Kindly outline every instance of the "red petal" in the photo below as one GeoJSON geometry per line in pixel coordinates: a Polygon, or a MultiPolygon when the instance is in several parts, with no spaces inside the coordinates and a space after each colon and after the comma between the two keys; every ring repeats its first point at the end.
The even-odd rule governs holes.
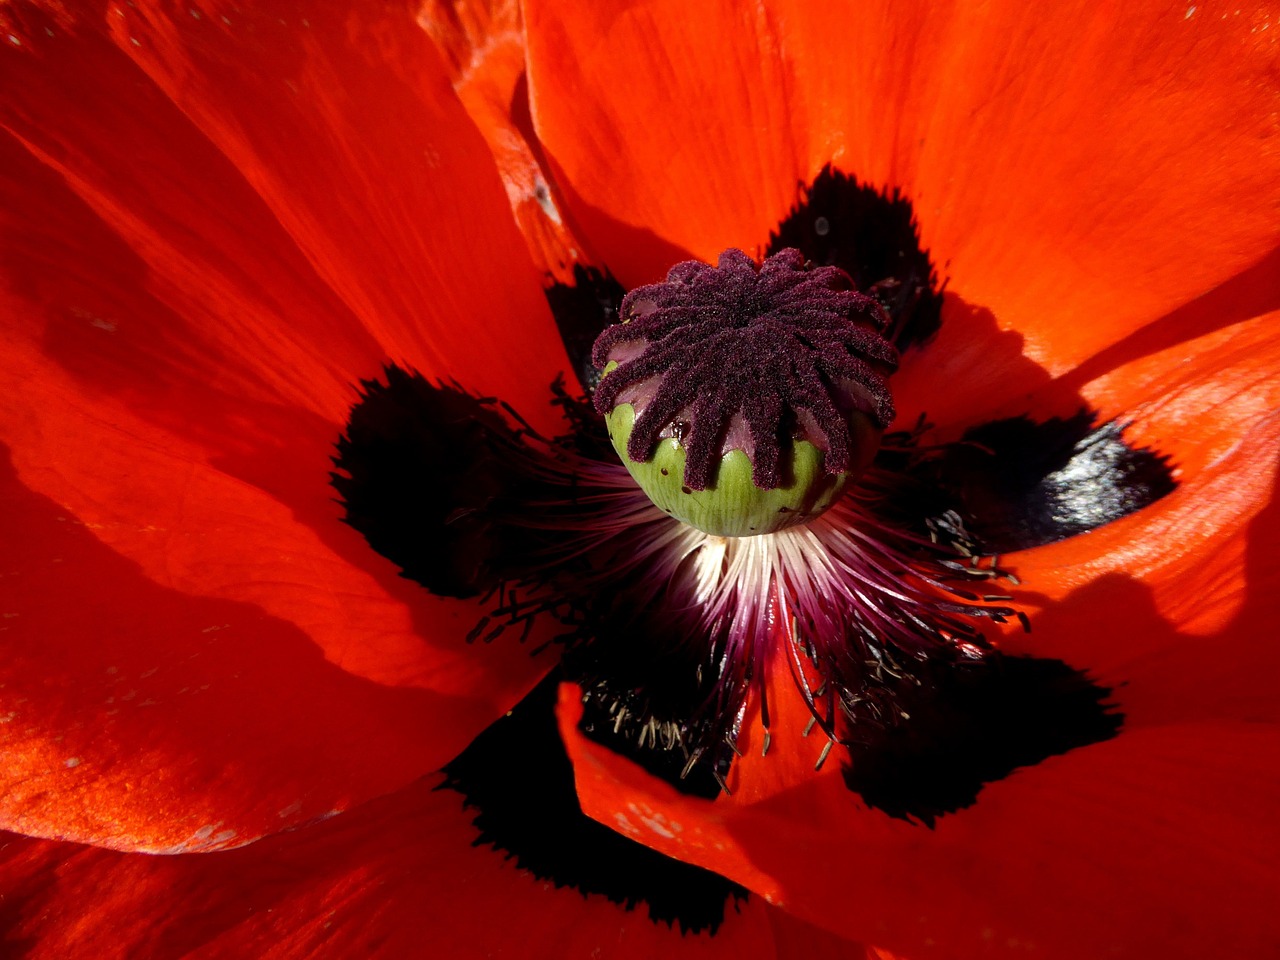
{"type": "Polygon", "coordinates": [[[832,764],[805,784],[765,802],[707,801],[683,796],[606,749],[576,734],[573,692],[562,698],[562,730],[575,766],[583,809],[601,822],[634,824],[633,837],[665,853],[724,873],[793,912],[846,936],[881,942],[916,959],[1036,955],[1048,958],[1265,956],[1280,942],[1280,926],[1271,907],[1280,886],[1280,836],[1273,813],[1280,796],[1280,728],[1243,723],[1176,725],[1137,731],[1045,762],[986,788],[975,807],[940,819],[936,831],[899,821],[859,805],[832,764]]]}
{"type": "Polygon", "coordinates": [[[915,205],[926,245],[960,298],[993,311],[1001,328],[1025,335],[1027,355],[1055,375],[1257,261],[1276,241],[1280,154],[1274,134],[1276,47],[1268,13],[1255,4],[1217,11],[1150,0],[1115,10],[1079,2],[1043,9],[1008,0],[993,4],[865,3],[832,8],[799,0],[747,7],[729,0],[693,6],[676,0],[592,4],[589,12],[552,0],[526,4],[534,121],[575,216],[604,261],[627,286],[658,279],[681,248],[707,260],[728,245],[756,251],[795,200],[796,183],[809,182],[826,162],[877,186],[900,187],[915,205]]]}
{"type": "MultiPolygon", "coordinates": [[[[1180,485],[1172,494],[1143,511],[1087,535],[1019,555],[1014,566],[1051,601],[1108,573],[1123,573],[1151,586],[1162,614],[1176,627],[1203,634],[1220,628],[1238,612],[1246,585],[1242,567],[1246,542],[1263,539],[1245,535],[1249,524],[1270,501],[1280,443],[1280,427],[1275,412],[1280,403],[1280,383],[1275,376],[1280,350],[1274,334],[1280,313],[1272,313],[1216,331],[1125,364],[1083,387],[1083,395],[1107,417],[1118,416],[1130,423],[1125,436],[1135,445],[1149,445],[1168,455],[1180,485]]],[[[1261,567],[1276,566],[1259,554],[1261,567]]]]}
{"type": "Polygon", "coordinates": [[[472,650],[461,639],[482,612],[477,605],[439,601],[404,580],[344,524],[326,473],[358,377],[375,375],[387,355],[514,400],[534,422],[551,423],[546,386],[563,364],[563,354],[485,147],[454,97],[431,46],[408,16],[326,12],[303,24],[270,9],[223,13],[183,5],[172,21],[122,5],[106,14],[112,35],[24,10],[0,59],[4,220],[0,434],[14,456],[4,481],[3,608],[7,633],[3,823],[28,832],[145,849],[233,845],[400,786],[446,760],[530,687],[544,667],[514,643],[472,650]]]}
{"type": "Polygon", "coordinates": [[[416,18],[441,49],[461,102],[487,142],[497,164],[515,216],[536,265],[561,282],[571,282],[573,264],[580,259],[580,246],[565,224],[557,192],[543,167],[544,159],[532,132],[527,93],[523,23],[519,0],[495,0],[483,3],[424,0],[416,18]]]}
{"type": "Polygon", "coordinates": [[[231,852],[155,858],[14,837],[0,847],[0,884],[6,891],[6,916],[14,956],[63,960],[101,955],[105,944],[112,955],[180,956],[379,957],[439,956],[443,957],[674,958],[727,955],[747,960],[857,957],[862,949],[751,898],[735,912],[731,909],[716,935],[691,935],[650,921],[642,906],[629,912],[603,898],[555,888],[516,867],[498,851],[472,845],[474,830],[457,794],[423,783],[306,830],[279,835],[231,852]]]}
{"type": "Polygon", "coordinates": [[[350,350],[407,360],[424,372],[455,376],[476,390],[500,393],[546,425],[546,383],[563,365],[562,350],[482,141],[450,91],[437,54],[408,14],[331,11],[304,23],[283,10],[181,10],[169,15],[129,4],[106,15],[110,41],[90,27],[52,25],[53,38],[36,29],[6,55],[7,124],[36,156],[65,176],[71,187],[158,275],[149,286],[213,341],[210,351],[250,362],[277,380],[310,383],[305,363],[339,367],[320,382],[373,370],[350,350]],[[329,342],[326,333],[333,326],[353,338],[352,314],[361,329],[356,342],[329,342]],[[299,248],[280,250],[286,236],[299,248]]]}
{"type": "MultiPolygon", "coordinates": [[[[447,761],[496,715],[510,706],[546,666],[517,645],[470,648],[460,638],[480,614],[474,605],[437,601],[402,579],[318,505],[304,519],[260,489],[191,461],[181,473],[174,458],[142,444],[128,451],[104,441],[95,459],[123,500],[76,514],[24,486],[7,464],[0,492],[4,530],[0,550],[6,655],[0,674],[5,692],[3,821],[13,829],[128,848],[203,848],[238,844],[394,788],[447,761]],[[118,543],[130,559],[102,541],[118,543]]],[[[52,486],[65,475],[39,465],[58,448],[56,434],[29,469],[52,486]]],[[[66,446],[63,461],[87,471],[93,450],[66,446]]],[[[324,505],[322,483],[316,481],[315,504],[324,505]]]]}
{"type": "Polygon", "coordinates": [[[922,413],[937,427],[937,439],[952,439],[974,424],[1031,413],[1036,419],[1073,415],[1088,403],[1101,404],[1107,416],[1127,418],[1130,403],[1142,401],[1141,392],[1128,396],[1116,390],[1126,382],[1114,372],[1128,364],[1182,346],[1182,359],[1196,355],[1185,344],[1208,334],[1280,308],[1280,246],[1259,262],[1201,297],[1184,304],[1138,330],[1107,343],[1073,369],[1056,378],[1024,354],[1024,337],[1014,330],[1002,330],[991,310],[968,303],[951,292],[944,296],[942,330],[925,350],[907,352],[893,383],[900,424],[913,425],[922,413]]]}
{"type": "Polygon", "coordinates": [[[1271,679],[1280,667],[1280,654],[1271,638],[1280,586],[1280,570],[1271,547],[1280,531],[1274,483],[1280,455],[1280,380],[1275,376],[1280,350],[1274,335],[1280,312],[1233,326],[1134,361],[1085,387],[1085,395],[1104,409],[1132,410],[1131,440],[1169,452],[1181,486],[1155,505],[1089,534],[1019,555],[1007,561],[1024,581],[1018,595],[1043,609],[1032,613],[1032,634],[1007,638],[1006,648],[1060,658],[1087,669],[1104,684],[1117,686],[1116,696],[1133,724],[1219,717],[1280,719],[1271,679]]]}

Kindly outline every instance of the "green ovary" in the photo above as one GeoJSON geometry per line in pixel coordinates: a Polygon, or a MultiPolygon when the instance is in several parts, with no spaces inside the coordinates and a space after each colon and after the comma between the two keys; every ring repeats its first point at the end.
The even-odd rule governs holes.
{"type": "MultiPolygon", "coordinates": [[[[824,469],[824,452],[808,441],[796,440],[782,458],[783,486],[765,491],[753,484],[751,460],[743,450],[733,450],[723,456],[708,490],[693,490],[684,484],[685,450],[675,439],[662,439],[645,462],[634,462],[626,452],[635,416],[631,404],[619,404],[605,417],[613,445],[629,472],[655,505],[677,519],[716,536],[737,537],[766,534],[811,520],[834,504],[864,465],[859,463],[857,473],[827,474],[824,469]]],[[[868,421],[866,429],[877,433],[868,421]]]]}

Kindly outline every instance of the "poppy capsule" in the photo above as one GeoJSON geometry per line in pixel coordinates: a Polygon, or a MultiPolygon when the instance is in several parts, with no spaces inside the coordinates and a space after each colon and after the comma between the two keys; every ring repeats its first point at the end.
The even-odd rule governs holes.
{"type": "Polygon", "coordinates": [[[610,439],[631,475],[660,509],[713,536],[763,535],[810,520],[828,510],[869,464],[894,413],[886,376],[897,364],[897,350],[880,334],[888,318],[877,300],[855,291],[848,275],[838,267],[812,267],[798,250],[786,248],[758,264],[740,250],[725,250],[714,267],[693,260],[673,266],[664,282],[635,288],[622,302],[620,320],[597,339],[592,360],[605,371],[593,402],[608,421],[610,439]]]}

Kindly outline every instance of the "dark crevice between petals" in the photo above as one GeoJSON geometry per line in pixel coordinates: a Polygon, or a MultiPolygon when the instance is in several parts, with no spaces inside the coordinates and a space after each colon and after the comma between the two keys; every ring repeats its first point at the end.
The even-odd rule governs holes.
{"type": "Polygon", "coordinates": [[[768,240],[767,255],[794,246],[815,264],[838,266],[851,276],[858,290],[875,295],[891,315],[890,338],[900,350],[923,343],[941,327],[942,291],[927,250],[922,250],[912,203],[895,189],[890,194],[880,191],[828,166],[802,191],[800,200],[768,240]]]}
{"type": "Polygon", "coordinates": [[[560,674],[557,670],[508,715],[494,723],[445,769],[445,786],[462,794],[467,806],[476,810],[477,844],[488,844],[502,851],[539,879],[604,897],[631,910],[644,903],[652,921],[678,925],[682,932],[715,932],[724,921],[726,908],[746,899],[745,889],[704,869],[670,859],[584,816],[575,791],[572,766],[559,737],[554,710],[560,674]]]}
{"type": "MultiPolygon", "coordinates": [[[[1122,425],[1114,421],[1098,424],[1096,413],[1083,409],[1073,417],[1036,423],[1026,416],[991,422],[968,430],[958,442],[934,449],[907,468],[908,482],[901,484],[892,507],[902,517],[937,517],[950,510],[963,517],[969,533],[985,552],[1003,553],[1047,544],[1098,528],[1152,504],[1177,487],[1167,456],[1126,442],[1122,425]]],[[[900,456],[888,451],[881,460],[903,466],[900,456]]]]}
{"type": "Polygon", "coordinates": [[[604,329],[617,321],[619,307],[626,291],[607,270],[575,264],[573,271],[573,284],[554,283],[546,289],[545,295],[568,355],[571,367],[587,395],[593,394],[602,372],[591,363],[592,348],[595,340],[604,329]]]}
{"type": "Polygon", "coordinates": [[[1125,718],[1107,702],[1112,690],[1092,683],[1085,674],[1058,660],[989,654],[979,660],[957,663],[918,662],[908,666],[909,673],[893,680],[896,707],[909,718],[887,725],[871,715],[854,725],[844,775],[847,785],[870,806],[898,818],[917,821],[932,828],[939,817],[975,804],[982,787],[1022,768],[1076,748],[1116,737],[1125,718]]]}

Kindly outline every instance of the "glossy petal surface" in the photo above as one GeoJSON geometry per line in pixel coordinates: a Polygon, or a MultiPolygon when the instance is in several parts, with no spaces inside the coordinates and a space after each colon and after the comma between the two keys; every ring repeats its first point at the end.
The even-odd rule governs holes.
{"type": "Polygon", "coordinates": [[[442,763],[522,694],[545,667],[516,645],[471,650],[461,640],[481,613],[477,605],[439,601],[404,580],[339,519],[329,461],[359,377],[375,376],[389,357],[502,394],[548,425],[547,385],[565,362],[486,148],[457,102],[431,45],[402,13],[332,9],[300,23],[290,11],[192,6],[172,11],[110,5],[97,14],[48,15],[27,5],[8,12],[13,38],[0,55],[3,249],[0,415],[7,452],[3,482],[4,735],[6,754],[0,821],[20,831],[144,849],[199,849],[237,844],[403,785],[442,763]]]}
{"type": "Polygon", "coordinates": [[[1118,694],[1132,724],[1180,719],[1280,720],[1269,678],[1280,665],[1280,656],[1270,639],[1277,607],[1280,567],[1271,548],[1280,532],[1276,480],[1280,457],[1280,380],[1276,374],[1280,351],[1275,332],[1280,313],[1272,313],[1143,357],[1084,388],[1102,404],[1124,404],[1134,416],[1130,436],[1161,445],[1177,467],[1182,485],[1158,504],[1087,535],[1019,555],[1013,566],[1024,579],[1027,598],[1043,605],[1030,636],[1010,638],[1012,648],[1061,657],[1089,669],[1106,685],[1126,684],[1118,694]]]}

